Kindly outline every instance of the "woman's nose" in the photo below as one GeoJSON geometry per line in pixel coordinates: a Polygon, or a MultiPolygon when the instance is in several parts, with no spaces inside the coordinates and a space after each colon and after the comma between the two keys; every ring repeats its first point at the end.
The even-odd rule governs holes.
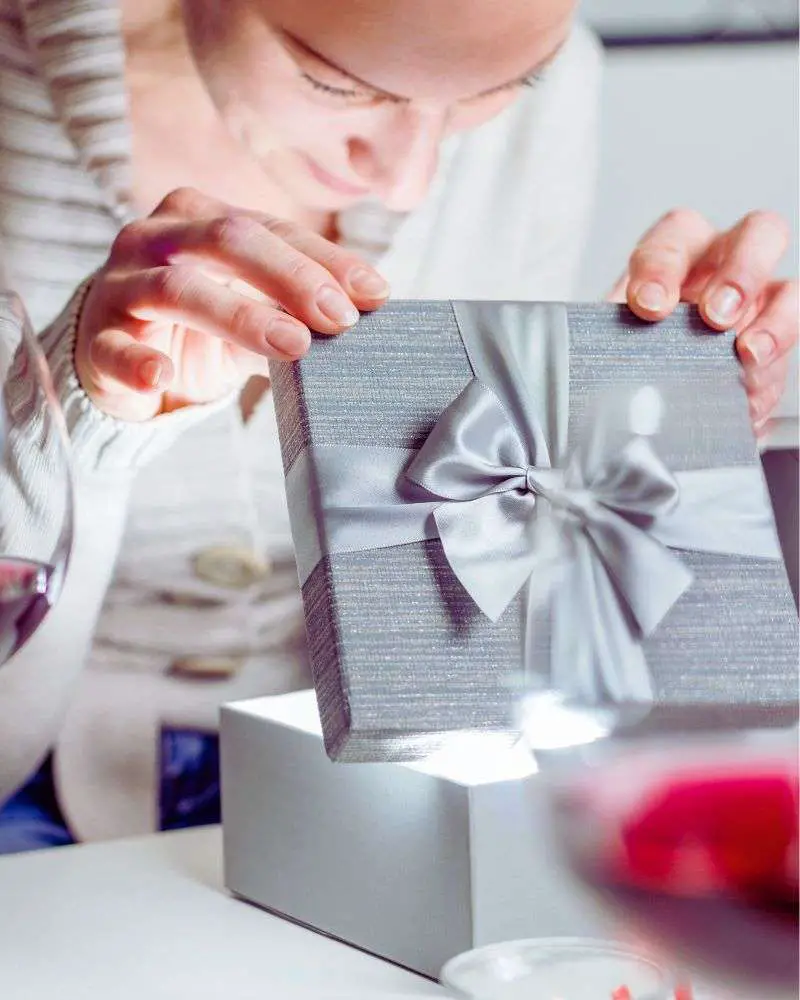
{"type": "Polygon", "coordinates": [[[427,192],[438,162],[439,148],[444,134],[447,114],[444,109],[426,109],[402,104],[385,109],[385,118],[369,137],[354,137],[347,141],[351,167],[365,181],[390,210],[399,212],[411,210],[421,202],[427,192]]]}

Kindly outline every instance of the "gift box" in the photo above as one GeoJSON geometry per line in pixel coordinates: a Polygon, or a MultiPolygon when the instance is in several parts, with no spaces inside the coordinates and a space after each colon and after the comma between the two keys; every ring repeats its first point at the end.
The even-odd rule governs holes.
{"type": "Polygon", "coordinates": [[[544,682],[582,702],[615,706],[624,729],[784,723],[796,713],[797,620],[753,438],[731,335],[712,335],[688,306],[659,324],[643,324],[621,305],[464,302],[390,302],[340,338],[316,338],[306,359],[271,368],[314,680],[327,753],[341,761],[406,760],[427,755],[453,732],[482,731],[516,734],[520,692],[544,682]]]}
{"type": "Polygon", "coordinates": [[[230,703],[221,710],[221,747],[225,886],[238,897],[428,976],[437,977],[445,961],[473,947],[510,939],[556,935],[608,937],[616,932],[615,919],[602,907],[602,901],[563,864],[556,862],[546,789],[527,753],[497,746],[491,733],[457,739],[452,751],[423,762],[393,762],[338,765],[326,756],[313,691],[230,703]]]}

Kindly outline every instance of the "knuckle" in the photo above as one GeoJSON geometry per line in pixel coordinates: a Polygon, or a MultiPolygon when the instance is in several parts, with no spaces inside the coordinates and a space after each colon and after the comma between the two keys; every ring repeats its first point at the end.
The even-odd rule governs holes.
{"type": "Polygon", "coordinates": [[[103,341],[102,337],[96,335],[91,337],[86,348],[89,360],[96,370],[101,371],[107,367],[109,362],[109,353],[103,341]]]}
{"type": "Polygon", "coordinates": [[[309,292],[320,284],[317,268],[310,259],[299,253],[290,256],[286,262],[285,273],[288,284],[295,290],[301,292],[309,292]]]}
{"type": "Polygon", "coordinates": [[[679,206],[668,211],[662,217],[661,222],[675,228],[691,228],[708,227],[709,223],[703,214],[694,208],[679,206]]]}
{"type": "Polygon", "coordinates": [[[232,213],[227,215],[219,216],[210,221],[208,228],[209,238],[218,248],[225,251],[234,252],[241,250],[243,246],[249,244],[257,233],[261,231],[260,225],[252,218],[242,215],[232,213]]]}
{"type": "Polygon", "coordinates": [[[198,210],[208,202],[205,196],[198,190],[189,186],[182,186],[169,192],[158,206],[153,214],[179,215],[179,216],[196,214],[198,210]]]}
{"type": "Polygon", "coordinates": [[[140,219],[124,225],[113,241],[109,255],[109,259],[116,263],[124,262],[137,253],[144,241],[146,228],[140,219]]]}
{"type": "Polygon", "coordinates": [[[250,343],[266,325],[262,310],[255,304],[244,299],[232,307],[227,325],[229,333],[237,341],[244,344],[250,343]]]}
{"type": "Polygon", "coordinates": [[[685,249],[672,243],[653,243],[635,248],[631,256],[631,267],[636,270],[671,270],[679,268],[684,264],[686,257],[685,249]]]}
{"type": "Polygon", "coordinates": [[[785,311],[790,318],[796,328],[800,323],[800,319],[798,316],[798,306],[800,306],[800,286],[796,280],[782,282],[775,291],[774,301],[775,305],[781,312],[785,311]]]}
{"type": "Polygon", "coordinates": [[[783,387],[783,382],[779,379],[773,379],[770,383],[763,388],[760,393],[761,411],[768,413],[776,406],[780,398],[783,387]]]}
{"type": "Polygon", "coordinates": [[[155,293],[162,301],[174,306],[182,306],[195,282],[195,274],[192,268],[184,265],[175,265],[156,269],[154,276],[155,293]]]}
{"type": "Polygon", "coordinates": [[[269,232],[275,236],[283,240],[288,240],[297,235],[299,228],[296,224],[281,218],[270,217],[263,222],[263,227],[269,232]]]}
{"type": "Polygon", "coordinates": [[[114,369],[118,372],[133,372],[135,369],[139,360],[139,353],[135,345],[127,344],[116,351],[113,357],[112,364],[114,369]]]}

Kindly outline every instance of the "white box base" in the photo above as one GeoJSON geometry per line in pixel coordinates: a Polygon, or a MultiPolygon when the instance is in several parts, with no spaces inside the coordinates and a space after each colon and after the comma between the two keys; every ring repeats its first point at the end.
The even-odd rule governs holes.
{"type": "Polygon", "coordinates": [[[477,946],[515,938],[539,936],[610,936],[610,919],[590,893],[554,859],[541,784],[528,756],[474,738],[445,757],[420,764],[335,764],[325,755],[313,691],[236,703],[223,707],[221,733],[225,884],[235,894],[310,927],[434,978],[452,956],[477,946]]]}

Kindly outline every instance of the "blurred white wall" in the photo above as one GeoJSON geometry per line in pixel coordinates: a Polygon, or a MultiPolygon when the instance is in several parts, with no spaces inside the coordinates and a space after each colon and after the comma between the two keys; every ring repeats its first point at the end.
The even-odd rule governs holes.
{"type": "Polygon", "coordinates": [[[759,32],[796,28],[798,20],[797,0],[580,0],[583,18],[603,34],[652,36],[661,33],[685,35],[706,32],[754,31],[759,32]]]}
{"type": "MultiPolygon", "coordinates": [[[[603,126],[600,179],[594,224],[579,288],[579,298],[602,298],[623,268],[627,255],[645,229],[670,207],[686,205],[699,209],[719,226],[728,225],[753,207],[776,209],[788,219],[792,228],[792,245],[782,267],[783,275],[798,273],[798,46],[787,43],[673,48],[616,49],[608,51],[603,102],[603,126]]],[[[797,411],[797,372],[783,408],[797,411]]]]}

